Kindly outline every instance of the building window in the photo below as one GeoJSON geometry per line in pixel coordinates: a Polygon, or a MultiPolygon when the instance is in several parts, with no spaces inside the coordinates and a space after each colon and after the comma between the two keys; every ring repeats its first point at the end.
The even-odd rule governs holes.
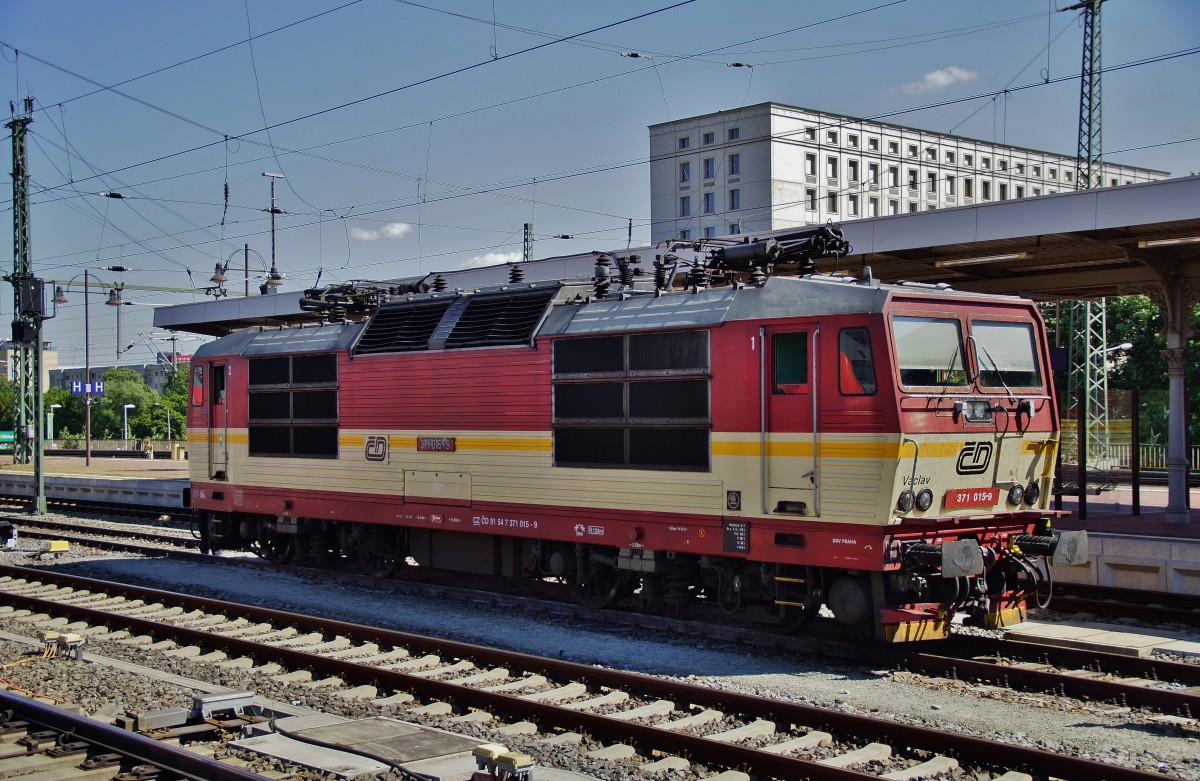
{"type": "Polygon", "coordinates": [[[847,140],[848,146],[853,148],[857,148],[859,144],[859,139],[858,135],[854,134],[848,134],[847,140]]]}
{"type": "Polygon", "coordinates": [[[690,182],[690,162],[683,162],[679,164],[679,183],[686,183],[690,182]]]}
{"type": "Polygon", "coordinates": [[[809,176],[815,176],[816,158],[816,154],[805,154],[805,174],[809,176]]]}
{"type": "Polygon", "coordinates": [[[827,157],[827,177],[830,179],[837,179],[837,165],[838,161],[836,157],[827,157]]]}
{"type": "Polygon", "coordinates": [[[918,210],[918,204],[915,202],[908,202],[908,213],[916,213],[918,210]]]}
{"type": "Polygon", "coordinates": [[[805,139],[815,141],[816,137],[816,128],[808,127],[804,129],[805,139]]]}
{"type": "Polygon", "coordinates": [[[926,152],[926,158],[931,161],[936,161],[937,158],[936,153],[937,151],[935,147],[927,147],[926,152]]]}
{"type": "Polygon", "coordinates": [[[740,154],[732,154],[728,156],[728,174],[731,176],[735,176],[740,174],[740,154]]]}
{"type": "Polygon", "coordinates": [[[702,144],[707,145],[715,143],[715,132],[707,132],[702,135],[702,144]]]}
{"type": "Polygon", "coordinates": [[[1008,187],[1007,183],[999,183],[999,200],[1008,200],[1008,187]]]}
{"type": "Polygon", "coordinates": [[[945,194],[948,196],[952,196],[956,195],[956,179],[952,176],[947,176],[945,180],[945,194]]]}
{"type": "Polygon", "coordinates": [[[879,165],[876,163],[870,163],[868,166],[868,183],[877,185],[879,182],[879,165]]]}
{"type": "Polygon", "coordinates": [[[991,166],[991,159],[988,157],[981,157],[981,168],[985,170],[990,170],[991,166]]]}
{"type": "Polygon", "coordinates": [[[732,141],[740,139],[740,130],[737,126],[728,130],[728,140],[732,141]]]}
{"type": "Polygon", "coordinates": [[[1049,168],[1047,173],[1050,180],[1057,180],[1057,168],[1049,168]]]}
{"type": "Polygon", "coordinates": [[[974,180],[970,178],[964,178],[963,183],[963,191],[964,197],[972,198],[974,194],[973,190],[974,180]]]}
{"type": "Polygon", "coordinates": [[[710,214],[715,211],[715,196],[713,192],[704,192],[702,203],[703,213],[710,214]]]}
{"type": "Polygon", "coordinates": [[[827,131],[827,143],[836,145],[838,142],[838,135],[836,131],[827,131]]]}
{"type": "Polygon", "coordinates": [[[894,155],[898,155],[898,150],[899,146],[898,142],[890,141],[888,144],[888,153],[894,155]]]}
{"type": "Polygon", "coordinates": [[[736,210],[741,208],[740,199],[740,189],[731,189],[729,192],[729,210],[736,210]]]}
{"type": "Polygon", "coordinates": [[[964,166],[968,166],[969,167],[973,165],[973,155],[969,154],[964,154],[963,162],[964,166]]]}
{"type": "Polygon", "coordinates": [[[690,146],[690,137],[685,136],[678,139],[678,149],[688,149],[690,146]]]}
{"type": "Polygon", "coordinates": [[[898,187],[899,168],[895,166],[891,166],[888,170],[888,179],[887,186],[893,188],[898,187]]]}
{"type": "Polygon", "coordinates": [[[1041,195],[1041,191],[1039,187],[1036,187],[1032,188],[1032,194],[1035,198],[1041,195]]]}
{"type": "Polygon", "coordinates": [[[888,215],[895,215],[899,213],[899,202],[896,200],[888,200],[888,215]]]}
{"type": "Polygon", "coordinates": [[[1110,181],[1110,186],[1114,187],[1118,185],[1118,179],[1116,178],[1111,178],[1110,181]]]}
{"type": "Polygon", "coordinates": [[[986,180],[981,182],[981,194],[983,200],[991,200],[991,182],[986,180]]]}
{"type": "Polygon", "coordinates": [[[830,213],[837,213],[837,201],[838,195],[836,191],[830,191],[827,195],[827,211],[830,213]]]}
{"type": "Polygon", "coordinates": [[[918,171],[915,169],[908,169],[908,189],[915,192],[918,188],[918,171]]]}
{"type": "Polygon", "coordinates": [[[1015,189],[1016,198],[1020,199],[1025,197],[1025,190],[1024,186],[1017,185],[1015,189]]]}
{"type": "Polygon", "coordinates": [[[955,153],[952,151],[945,151],[945,160],[947,164],[954,164],[955,160],[955,153]]]}
{"type": "Polygon", "coordinates": [[[847,214],[851,216],[858,216],[858,196],[855,194],[850,194],[848,197],[847,210],[847,214]]]}
{"type": "Polygon", "coordinates": [[[702,160],[703,172],[703,179],[713,179],[715,176],[715,158],[705,158],[702,160]]]}
{"type": "Polygon", "coordinates": [[[705,238],[711,238],[715,237],[715,227],[705,227],[703,230],[703,234],[705,238]]]}
{"type": "Polygon", "coordinates": [[[879,151],[879,139],[875,137],[869,137],[867,142],[869,151],[879,151]]]}
{"type": "Polygon", "coordinates": [[[1064,173],[1064,180],[1067,182],[1071,182],[1073,177],[1071,171],[1067,170],[1064,173]]]}
{"type": "Polygon", "coordinates": [[[859,181],[859,164],[857,160],[848,160],[848,181],[855,182],[859,181]]]}
{"type": "Polygon", "coordinates": [[[1026,166],[1024,163],[1018,162],[1015,167],[1018,175],[1024,175],[1025,173],[1026,166]]]}
{"type": "Polygon", "coordinates": [[[931,194],[936,194],[937,190],[937,181],[938,175],[934,172],[927,173],[927,192],[931,194]]]}
{"type": "Polygon", "coordinates": [[[810,211],[816,211],[818,207],[817,204],[817,189],[806,189],[806,208],[810,211]]]}
{"type": "Polygon", "coordinates": [[[1041,177],[1041,166],[1035,164],[1032,169],[1033,175],[1035,177],[1041,177]]]}
{"type": "Polygon", "coordinates": [[[918,146],[911,144],[908,146],[907,153],[909,158],[916,158],[918,155],[918,146]]]}
{"type": "Polygon", "coordinates": [[[1007,161],[1003,159],[997,160],[998,170],[1003,171],[1007,171],[1007,161]]]}
{"type": "Polygon", "coordinates": [[[686,217],[691,216],[690,196],[681,196],[679,200],[679,217],[686,217]]]}
{"type": "Polygon", "coordinates": [[[691,230],[681,230],[679,233],[679,239],[682,240],[687,241],[691,239],[691,230]]]}
{"type": "Polygon", "coordinates": [[[731,223],[728,227],[728,235],[741,235],[741,227],[740,223],[731,223]]]}
{"type": "Polygon", "coordinates": [[[879,215],[879,198],[870,198],[868,201],[868,212],[867,216],[871,218],[878,217],[879,215]]]}

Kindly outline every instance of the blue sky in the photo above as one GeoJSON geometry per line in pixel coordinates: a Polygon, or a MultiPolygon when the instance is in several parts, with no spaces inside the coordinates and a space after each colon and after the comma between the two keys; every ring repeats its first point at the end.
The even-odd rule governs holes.
{"type": "MultiPolygon", "coordinates": [[[[288,290],[353,279],[384,279],[518,258],[523,223],[533,221],[536,257],[624,246],[630,219],[635,244],[649,241],[648,131],[649,124],[770,100],[865,118],[977,95],[983,98],[888,116],[890,122],[1068,154],[1075,152],[1078,93],[1078,74],[1082,34],[1075,13],[1053,13],[1049,0],[849,0],[837,3],[774,0],[586,3],[575,0],[276,0],[94,3],[81,0],[0,0],[0,85],[13,102],[32,94],[36,111],[30,130],[33,267],[38,276],[61,280],[114,263],[137,269],[124,274],[97,272],[102,281],[185,288],[206,286],[216,264],[250,245],[252,273],[261,273],[271,254],[268,171],[287,175],[277,186],[277,259],[288,290]]],[[[1199,169],[1200,121],[1200,53],[1108,72],[1103,78],[1103,140],[1107,159],[1184,175],[1199,169]]],[[[1112,0],[1103,6],[1103,63],[1107,68],[1200,47],[1200,4],[1192,0],[1112,0]]],[[[151,326],[151,306],[203,299],[203,295],[126,291],[136,305],[122,307],[121,363],[145,362],[166,346],[151,326]]],[[[83,312],[81,292],[46,327],[64,365],[82,365],[83,312]]],[[[92,295],[93,364],[116,358],[115,314],[92,295]]],[[[5,221],[12,218],[8,192],[0,195],[5,221]]]]}

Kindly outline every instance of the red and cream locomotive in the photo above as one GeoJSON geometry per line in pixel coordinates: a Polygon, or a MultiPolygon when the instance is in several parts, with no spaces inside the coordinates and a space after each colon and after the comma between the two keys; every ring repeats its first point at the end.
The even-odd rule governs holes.
{"type": "Polygon", "coordinates": [[[825,226],[767,240],[696,243],[697,261],[676,288],[676,245],[655,260],[653,280],[634,274],[629,260],[600,255],[592,282],[519,282],[477,291],[403,292],[362,284],[308,291],[304,303],[339,323],[245,330],[208,343],[194,355],[188,427],[194,503],[206,548],[251,548],[273,562],[355,556],[380,577],[404,563],[515,578],[560,578],[580,602],[597,607],[631,600],[645,608],[684,611],[698,605],[785,628],[798,627],[825,604],[841,623],[872,628],[877,637],[893,641],[944,638],[957,611],[986,626],[1003,626],[1023,619],[1026,593],[1038,590],[1045,566],[1086,560],[1084,534],[1051,532],[1048,502],[1059,433],[1043,323],[1027,299],[960,293],[940,286],[812,274],[812,258],[843,255],[848,248],[835,227],[825,226]]]}

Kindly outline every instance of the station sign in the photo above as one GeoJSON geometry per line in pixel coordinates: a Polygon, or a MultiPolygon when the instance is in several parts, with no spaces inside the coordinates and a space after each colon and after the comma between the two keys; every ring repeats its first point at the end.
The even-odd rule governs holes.
{"type": "Polygon", "coordinates": [[[103,395],[104,389],[104,383],[100,381],[85,383],[82,381],[71,381],[70,391],[72,395],[84,395],[88,394],[95,395],[103,395]]]}

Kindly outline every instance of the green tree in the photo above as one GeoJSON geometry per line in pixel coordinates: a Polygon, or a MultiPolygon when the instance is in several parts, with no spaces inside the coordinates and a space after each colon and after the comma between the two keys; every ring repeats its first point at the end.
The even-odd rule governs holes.
{"type": "Polygon", "coordinates": [[[43,394],[43,405],[47,418],[46,432],[49,436],[49,422],[52,406],[57,404],[61,408],[53,410],[54,429],[53,434],[55,439],[64,439],[73,434],[82,432],[82,421],[83,405],[81,397],[74,397],[66,388],[51,388],[43,394]]]}
{"type": "Polygon", "coordinates": [[[158,394],[146,384],[141,374],[130,368],[114,367],[103,374],[104,392],[103,397],[93,397],[91,418],[93,439],[122,439],[123,433],[122,428],[124,405],[134,404],[128,413],[130,439],[136,439],[150,435],[153,416],[153,406],[158,400],[158,394]]]}
{"type": "Polygon", "coordinates": [[[186,421],[189,380],[189,364],[181,363],[174,370],[152,410],[149,436],[154,439],[167,439],[182,440],[186,438],[186,421]],[[168,419],[170,424],[170,437],[167,430],[168,419]]]}
{"type": "Polygon", "coordinates": [[[15,429],[15,411],[17,392],[15,383],[6,377],[0,377],[0,429],[11,431],[15,429]]]}

